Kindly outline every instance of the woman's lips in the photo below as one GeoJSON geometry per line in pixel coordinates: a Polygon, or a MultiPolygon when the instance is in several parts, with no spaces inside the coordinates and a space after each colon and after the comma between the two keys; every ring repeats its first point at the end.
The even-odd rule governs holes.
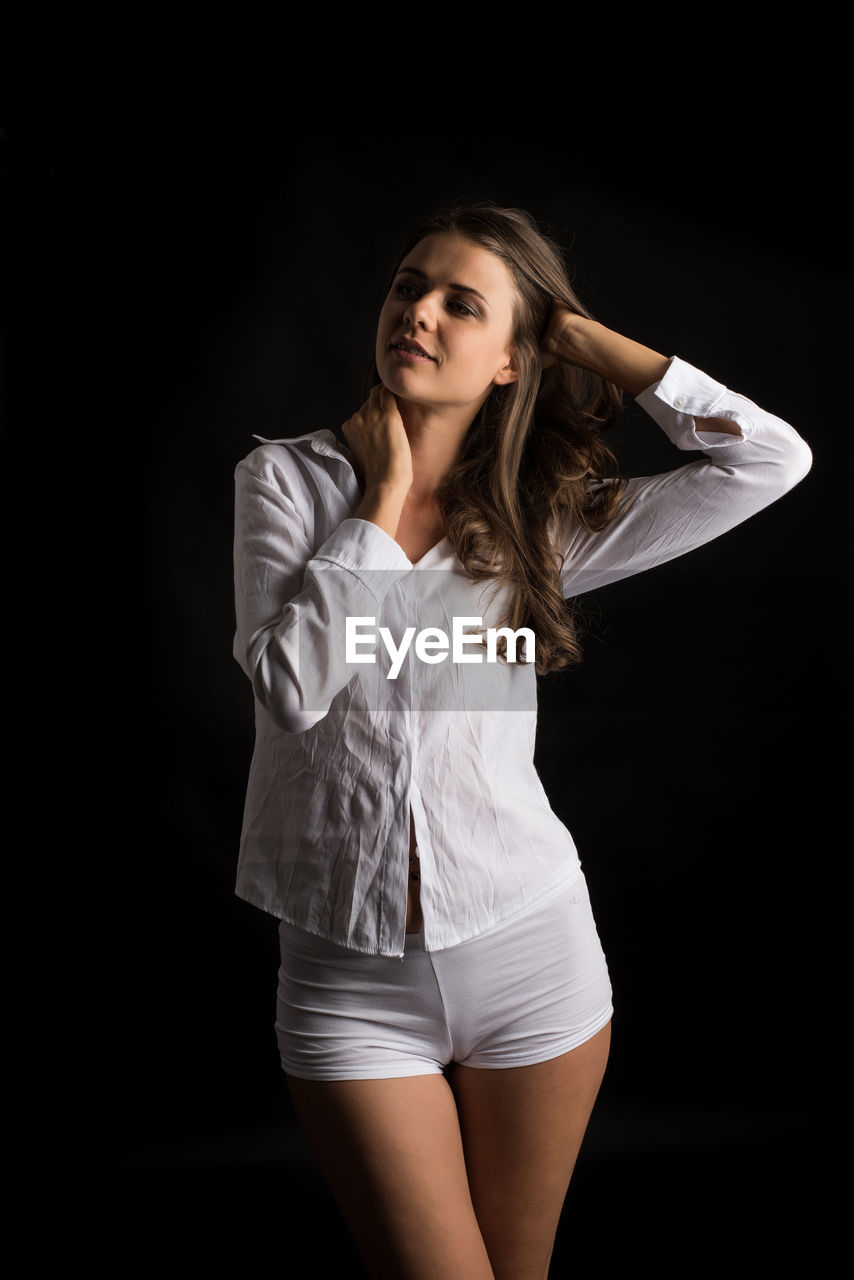
{"type": "Polygon", "coordinates": [[[410,351],[397,348],[393,348],[393,354],[404,362],[411,363],[427,363],[431,361],[431,357],[410,351]]]}
{"type": "Polygon", "coordinates": [[[404,343],[391,344],[391,352],[406,362],[428,362],[434,360],[434,357],[429,356],[427,353],[417,349],[414,344],[404,343]]]}

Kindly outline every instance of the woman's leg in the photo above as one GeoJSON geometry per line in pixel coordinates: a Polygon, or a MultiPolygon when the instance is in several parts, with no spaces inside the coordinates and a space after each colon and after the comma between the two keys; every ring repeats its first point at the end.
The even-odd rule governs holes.
{"type": "MultiPolygon", "coordinates": [[[[493,1280],[493,1273],[472,1204],[455,1100],[446,1078],[439,1074],[390,1079],[330,1081],[315,1081],[286,1076],[298,1117],[317,1161],[335,1197],[371,1275],[378,1280],[493,1280]]],[[[514,1073],[479,1072],[482,1076],[514,1073]]]]}
{"type": "Polygon", "coordinates": [[[610,1023],[579,1047],[546,1062],[516,1068],[488,1069],[453,1065],[449,1073],[457,1105],[473,1205],[496,1280],[546,1280],[559,1218],[577,1156],[606,1067],[610,1043],[610,1023]]]}

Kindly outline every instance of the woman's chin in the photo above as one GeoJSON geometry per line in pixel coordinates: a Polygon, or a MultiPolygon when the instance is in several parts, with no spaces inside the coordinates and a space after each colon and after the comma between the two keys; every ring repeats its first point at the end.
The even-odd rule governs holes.
{"type": "Polygon", "coordinates": [[[414,379],[404,376],[398,371],[392,368],[381,368],[379,372],[382,383],[398,400],[427,405],[434,403],[429,397],[425,397],[421,389],[419,389],[414,379]]]}
{"type": "Polygon", "coordinates": [[[380,378],[385,386],[397,394],[412,394],[416,389],[416,380],[412,375],[412,370],[387,363],[379,367],[380,378]]]}

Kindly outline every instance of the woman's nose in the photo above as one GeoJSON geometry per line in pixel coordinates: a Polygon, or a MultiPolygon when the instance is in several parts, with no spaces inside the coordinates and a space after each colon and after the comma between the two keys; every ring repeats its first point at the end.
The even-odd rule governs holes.
{"type": "Polygon", "coordinates": [[[408,303],[404,316],[405,321],[414,327],[420,325],[426,328],[432,328],[435,322],[435,301],[427,293],[408,303]]]}

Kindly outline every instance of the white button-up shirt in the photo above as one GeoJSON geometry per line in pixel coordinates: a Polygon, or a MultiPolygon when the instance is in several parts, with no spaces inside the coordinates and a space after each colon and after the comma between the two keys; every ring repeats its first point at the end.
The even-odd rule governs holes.
{"type": "MultiPolygon", "coordinates": [[[[233,652],[254,691],[256,737],[248,781],[235,890],[239,897],[303,929],[363,953],[400,957],[404,951],[411,810],[420,863],[425,947],[435,951],[474,938],[568,886],[581,868],[572,835],[552,810],[534,765],[538,681],[526,647],[518,646],[516,662],[496,658],[488,633],[498,627],[507,598],[494,581],[471,583],[446,539],[413,564],[396,541],[371,521],[352,517],[363,498],[352,466],[329,429],[290,439],[261,442],[236,467],[234,563],[236,623],[233,652]]],[[[579,526],[554,531],[565,599],[669,561],[715,538],[779,498],[802,479],[813,462],[810,448],[791,426],[674,356],[663,378],[635,398],[678,448],[706,454],[668,473],[630,479],[623,513],[596,534],[579,526]],[[694,417],[717,417],[736,424],[742,435],[697,430],[694,417]]]]}

